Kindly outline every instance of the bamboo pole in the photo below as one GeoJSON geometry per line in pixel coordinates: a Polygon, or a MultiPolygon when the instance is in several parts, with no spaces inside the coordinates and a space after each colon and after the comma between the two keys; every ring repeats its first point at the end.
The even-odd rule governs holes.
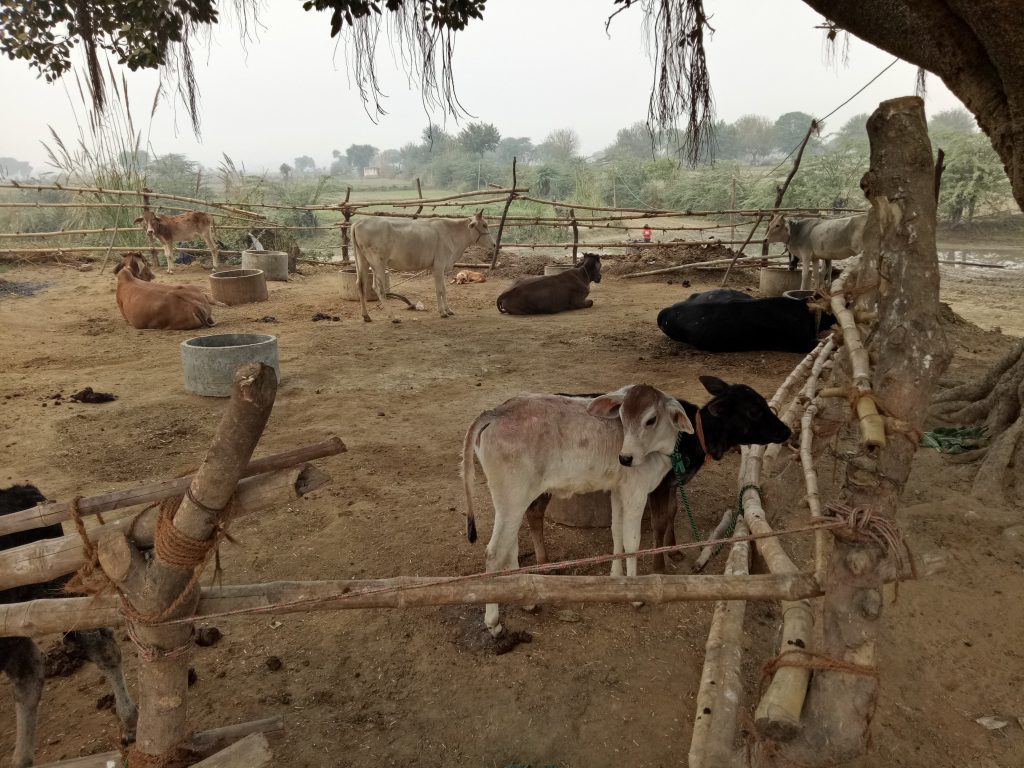
{"type": "MultiPolygon", "coordinates": [[[[243,738],[255,733],[266,734],[272,739],[283,737],[285,729],[283,721],[278,716],[255,721],[232,725],[192,734],[186,745],[186,749],[190,754],[200,757],[212,754],[243,738]]],[[[37,767],[38,768],[108,768],[112,765],[123,765],[123,757],[120,752],[112,751],[104,753],[67,759],[37,767]]]]}
{"type": "MultiPolygon", "coordinates": [[[[416,177],[417,196],[422,200],[423,197],[420,179],[419,177],[416,177]]],[[[414,220],[422,213],[424,205],[420,204],[417,208],[416,212],[413,215],[414,220]]]]}
{"type": "MultiPolygon", "coordinates": [[[[133,225],[122,227],[106,227],[91,229],[77,229],[40,232],[28,232],[0,233],[0,239],[19,238],[47,238],[107,233],[129,233],[144,234],[142,229],[133,225]]],[[[215,230],[250,230],[254,229],[267,230],[332,230],[336,228],[335,224],[304,227],[268,223],[256,225],[218,225],[215,230]]]]}
{"type": "MultiPolygon", "coordinates": [[[[800,717],[810,675],[810,669],[798,667],[782,667],[776,672],[761,698],[754,715],[759,732],[777,740],[786,740],[795,736],[800,726],[800,717]]],[[[764,446],[744,447],[740,473],[741,499],[744,519],[753,534],[766,534],[772,532],[756,488],[760,483],[761,462],[764,446]]],[[[783,621],[780,649],[784,651],[796,649],[812,649],[814,616],[809,600],[805,598],[796,600],[783,600],[781,606],[783,621]]],[[[757,548],[772,574],[792,574],[800,572],[775,537],[757,540],[757,548]]]]}
{"type": "MultiPolygon", "coordinates": [[[[778,414],[781,421],[792,429],[795,425],[798,405],[802,397],[802,391],[792,397],[793,389],[806,380],[810,373],[816,361],[823,351],[828,340],[827,339],[820,342],[793,370],[769,402],[769,407],[778,414]],[[790,405],[781,410],[782,403],[790,401],[790,405]]],[[[766,447],[762,459],[762,471],[767,474],[770,470],[777,456],[782,448],[782,444],[774,443],[766,447]]]]}
{"type": "Polygon", "coordinates": [[[575,216],[575,210],[571,208],[569,211],[569,221],[573,232],[572,255],[572,261],[573,265],[577,265],[578,257],[579,231],[575,216]]]}
{"type": "MultiPolygon", "coordinates": [[[[184,494],[196,474],[189,474],[181,477],[143,484],[95,496],[80,498],[78,504],[80,515],[85,516],[157,501],[184,494]]],[[[252,460],[241,474],[243,478],[291,467],[304,463],[346,452],[347,448],[337,435],[328,439],[252,460]]],[[[0,535],[51,525],[71,519],[68,502],[45,502],[31,508],[0,517],[0,535]]]]}
{"type": "MultiPolygon", "coordinates": [[[[459,577],[398,577],[389,579],[267,583],[203,588],[195,616],[197,620],[233,612],[282,614],[372,608],[406,608],[489,603],[625,603],[634,602],[663,603],[725,599],[732,600],[790,599],[820,594],[812,576],[806,574],[768,575],[737,577],[714,575],[653,575],[633,577],[540,575],[522,574],[465,580],[459,577]]],[[[60,631],[122,625],[124,621],[118,610],[118,598],[112,594],[92,597],[42,599],[0,606],[0,636],[37,635],[60,631]]]]}
{"type": "MultiPolygon", "coordinates": [[[[619,208],[603,206],[592,206],[580,204],[573,204],[576,208],[586,210],[635,213],[639,216],[653,216],[704,217],[733,214],[751,216],[766,215],[776,213],[812,213],[831,212],[854,213],[864,212],[865,209],[856,209],[829,207],[803,207],[781,208],[709,210],[699,211],[690,210],[680,211],[672,211],[665,209],[653,209],[619,208]]],[[[545,199],[522,195],[522,199],[551,206],[565,207],[570,204],[565,202],[545,199]]]]}
{"type": "MultiPolygon", "coordinates": [[[[500,249],[503,234],[509,209],[516,197],[516,192],[510,192],[504,206],[501,216],[488,271],[493,270],[497,261],[500,249]]],[[[517,159],[514,155],[512,163],[512,189],[517,188],[517,159]]]]}
{"type": "MultiPolygon", "coordinates": [[[[811,518],[819,520],[822,516],[822,509],[817,472],[814,465],[813,450],[813,422],[823,401],[818,393],[819,378],[823,370],[830,365],[835,346],[835,338],[830,336],[814,364],[802,392],[802,400],[807,403],[801,422],[800,445],[800,455],[807,493],[806,497],[811,518]]],[[[815,534],[815,572],[819,577],[823,577],[827,552],[827,539],[825,530],[817,530],[815,534]]]]}
{"type": "MultiPolygon", "coordinates": [[[[731,762],[738,709],[743,697],[743,681],[741,673],[743,629],[745,601],[717,601],[705,648],[705,658],[696,699],[696,713],[688,757],[688,768],[723,768],[731,762]]],[[[750,544],[746,541],[733,543],[725,568],[725,575],[736,577],[749,577],[750,544]]],[[[745,523],[741,518],[737,522],[735,533],[743,537],[748,531],[745,523]]]]}
{"type": "Polygon", "coordinates": [[[874,400],[868,352],[864,345],[854,314],[847,305],[844,293],[846,278],[856,271],[852,265],[847,267],[832,285],[830,301],[833,313],[839,322],[844,340],[844,344],[852,366],[852,383],[860,393],[855,407],[860,427],[860,444],[868,449],[886,446],[885,424],[874,400]]]}
{"type": "MultiPolygon", "coordinates": [[[[26,202],[0,202],[0,208],[18,209],[23,208],[41,208],[100,209],[109,208],[124,209],[125,202],[113,203],[79,202],[74,203],[26,202]]],[[[210,212],[212,216],[222,219],[252,221],[251,217],[239,216],[218,210],[210,212]]],[[[167,212],[190,212],[196,209],[173,206],[161,206],[161,210],[167,212]]]]}
{"type": "MultiPolygon", "coordinates": [[[[746,239],[733,257],[723,277],[722,288],[726,285],[731,272],[737,261],[742,255],[747,245],[751,240],[758,227],[759,227],[764,217],[763,215],[759,215],[752,226],[748,234],[746,239]]],[[[765,248],[762,253],[762,258],[767,258],[767,252],[765,248]]],[[[764,245],[767,246],[766,240],[764,245]]]]}
{"type": "MultiPolygon", "coordinates": [[[[50,253],[60,255],[67,254],[105,252],[115,252],[120,253],[153,250],[151,245],[119,246],[108,246],[104,245],[88,246],[73,246],[69,247],[49,245],[41,245],[34,248],[16,248],[0,249],[0,255],[33,254],[46,254],[50,253]]],[[[192,248],[174,247],[174,252],[209,254],[209,248],[192,248]]],[[[218,254],[235,255],[240,255],[242,251],[232,250],[224,250],[218,249],[218,254]]]]}
{"type": "MultiPolygon", "coordinates": [[[[765,262],[777,261],[788,257],[782,256],[774,256],[764,257],[757,255],[745,257],[718,259],[700,262],[696,262],[623,275],[622,279],[629,279],[677,272],[699,267],[715,266],[729,264],[734,262],[744,264],[752,263],[755,265],[765,262]]],[[[686,243],[691,245],[700,243],[686,243]]],[[[716,242],[720,244],[721,240],[716,242]]]]}
{"type": "MultiPolygon", "coordinates": [[[[810,573],[732,577],[724,575],[649,575],[633,577],[537,575],[533,574],[483,577],[467,581],[464,577],[398,577],[389,579],[298,582],[277,582],[202,588],[194,617],[196,621],[237,613],[283,614],[354,609],[400,609],[448,605],[499,603],[662,603],[719,600],[801,600],[822,596],[821,588],[810,573]]],[[[69,630],[119,626],[125,622],[116,596],[108,594],[92,597],[43,599],[0,605],[0,636],[36,636],[69,630]]],[[[916,557],[917,577],[923,578],[946,569],[948,562],[946,553],[938,552],[916,557]]],[[[912,577],[908,570],[901,580],[912,577]]]]}
{"type": "Polygon", "coordinates": [[[101,194],[120,196],[130,196],[141,197],[145,194],[152,198],[163,199],[202,205],[227,211],[240,216],[255,219],[266,219],[263,215],[242,209],[234,208],[227,204],[207,201],[201,199],[165,193],[147,192],[89,187],[68,186],[59,184],[47,185],[10,182],[0,184],[0,188],[29,190],[34,191],[62,191],[76,193],[101,194]]]}
{"type": "MultiPolygon", "coordinates": [[[[84,542],[76,532],[58,538],[44,539],[0,552],[0,590],[32,584],[45,583],[78,570],[86,561],[84,542]]],[[[331,478],[308,463],[243,479],[238,485],[233,505],[233,519],[268,509],[279,509],[326,484],[331,478]]],[[[95,543],[113,534],[130,535],[133,542],[140,547],[149,548],[153,546],[159,511],[155,506],[137,515],[124,517],[118,520],[87,529],[87,537],[95,543]]]]}
{"type": "MultiPolygon", "coordinates": [[[[506,189],[487,189],[455,194],[434,198],[418,200],[412,200],[406,199],[359,202],[347,203],[350,207],[357,208],[385,206],[404,207],[417,206],[421,204],[426,205],[433,205],[449,201],[476,198],[487,195],[501,194],[501,197],[496,200],[505,200],[504,196],[512,192],[520,193],[530,191],[526,188],[520,189],[510,188],[506,189]]],[[[337,203],[333,207],[338,208],[337,203]]]]}

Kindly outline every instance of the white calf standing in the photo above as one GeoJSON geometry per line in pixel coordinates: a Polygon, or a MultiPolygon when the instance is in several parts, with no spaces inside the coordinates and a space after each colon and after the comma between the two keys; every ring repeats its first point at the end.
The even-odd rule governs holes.
{"type": "MultiPolygon", "coordinates": [[[[475,454],[487,478],[495,510],[494,527],[486,553],[487,572],[518,567],[518,532],[529,504],[545,492],[562,497],[594,491],[611,492],[614,554],[638,551],[641,537],[641,520],[648,494],[657,487],[669,469],[678,432],[693,433],[693,427],[679,402],[649,385],[632,385],[592,400],[551,395],[531,394],[518,396],[480,415],[469,428],[464,441],[462,472],[467,502],[467,529],[470,542],[477,540],[471,493],[475,454]]],[[[485,624],[495,638],[502,633],[497,603],[486,605],[485,624]]],[[[636,557],[626,558],[626,575],[637,575],[636,557]]],[[[622,560],[612,562],[611,575],[622,575],[622,560]]]]}
{"type": "Polygon", "coordinates": [[[831,279],[831,262],[856,255],[863,250],[863,233],[868,214],[832,219],[789,219],[783,214],[777,214],[770,222],[766,237],[766,241],[785,243],[793,257],[801,260],[802,272],[801,289],[816,289],[827,286],[831,279]],[[825,270],[821,273],[818,261],[825,261],[825,270]]]}

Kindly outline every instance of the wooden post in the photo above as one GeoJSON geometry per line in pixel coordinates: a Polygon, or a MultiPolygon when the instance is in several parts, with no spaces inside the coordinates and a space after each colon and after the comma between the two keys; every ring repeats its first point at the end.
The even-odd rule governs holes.
{"type": "MultiPolygon", "coordinates": [[[[158,532],[153,560],[147,562],[142,553],[122,534],[103,539],[98,548],[101,568],[118,586],[135,611],[149,620],[186,617],[193,614],[200,595],[195,576],[207,556],[190,551],[185,557],[181,550],[193,550],[201,542],[213,542],[215,531],[229,522],[227,511],[236,486],[263,431],[275,399],[277,383],[273,368],[256,363],[241,366],[235,374],[232,396],[209,449],[185,497],[164,534],[158,532]]],[[[186,720],[187,674],[192,634],[191,624],[154,626],[136,619],[129,629],[139,649],[139,718],[136,742],[129,754],[135,750],[150,759],[173,755],[187,737],[186,720]]]]}
{"type": "MultiPolygon", "coordinates": [[[[735,210],[736,206],[736,178],[734,173],[731,179],[731,209],[735,210]]],[[[735,214],[730,211],[730,224],[732,225],[730,228],[730,239],[735,240],[735,231],[734,220],[735,214]]]]}
{"type": "Polygon", "coordinates": [[[352,211],[348,204],[352,190],[350,186],[347,189],[344,202],[342,206],[342,212],[344,219],[344,224],[342,227],[342,260],[343,264],[347,264],[351,261],[349,253],[350,235],[350,224],[352,211]]]}
{"type": "Polygon", "coordinates": [[[578,226],[575,215],[574,209],[570,209],[569,214],[570,223],[573,231],[572,262],[576,266],[578,260],[577,256],[579,237],[578,226]]]}
{"type": "MultiPolygon", "coordinates": [[[[805,149],[810,138],[818,129],[818,124],[817,120],[813,119],[800,145],[793,165],[782,186],[777,188],[777,192],[774,207],[776,209],[780,208],[783,200],[784,195],[788,188],[799,167],[805,149]]],[[[769,245],[766,239],[762,246],[762,255],[767,255],[769,245]]]]}
{"type": "Polygon", "coordinates": [[[512,179],[511,190],[506,201],[499,224],[498,231],[490,264],[489,271],[494,269],[500,249],[501,241],[507,215],[510,207],[512,203],[517,196],[515,191],[517,187],[517,158],[513,156],[512,167],[512,179]]]}
{"type": "MultiPolygon", "coordinates": [[[[866,123],[872,159],[860,186],[872,204],[864,234],[864,256],[847,286],[863,299],[877,302],[878,322],[868,337],[874,390],[888,411],[918,429],[923,425],[931,396],[951,357],[939,316],[939,276],[935,238],[936,220],[935,175],[922,98],[905,97],[882,102],[866,123]],[[877,294],[867,291],[872,284],[878,284],[877,294]]],[[[781,763],[824,767],[853,760],[866,753],[880,682],[870,671],[877,669],[878,623],[883,609],[881,583],[894,566],[894,558],[864,541],[838,538],[827,564],[821,653],[837,664],[815,671],[806,702],[807,719],[797,740],[776,746],[781,763]],[[852,665],[866,672],[860,675],[837,667],[852,665]]],[[[916,437],[894,434],[883,447],[869,448],[848,466],[843,491],[845,504],[893,521],[898,499],[908,477],[917,442],[916,437]]],[[[849,380],[849,366],[836,365],[849,380]]]]}
{"type": "MultiPolygon", "coordinates": [[[[423,197],[420,178],[416,176],[416,185],[418,198],[422,199],[423,197]]],[[[424,206],[420,204],[411,218],[416,219],[422,213],[424,206]]]]}

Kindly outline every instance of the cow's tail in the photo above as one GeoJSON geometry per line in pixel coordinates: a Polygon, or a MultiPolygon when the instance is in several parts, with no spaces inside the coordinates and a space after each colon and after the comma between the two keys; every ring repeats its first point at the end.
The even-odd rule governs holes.
{"type": "Polygon", "coordinates": [[[487,411],[482,414],[472,423],[467,432],[464,440],[461,464],[461,472],[466,500],[467,532],[467,537],[470,543],[475,543],[477,535],[472,499],[472,487],[475,476],[475,466],[474,461],[475,447],[480,434],[495,418],[493,411],[487,411]]]}

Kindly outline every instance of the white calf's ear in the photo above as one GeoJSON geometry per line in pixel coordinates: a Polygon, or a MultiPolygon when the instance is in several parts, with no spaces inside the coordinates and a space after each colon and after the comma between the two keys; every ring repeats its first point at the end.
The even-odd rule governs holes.
{"type": "Polygon", "coordinates": [[[675,399],[670,399],[668,405],[667,409],[671,419],[675,422],[678,431],[689,434],[694,434],[694,428],[686,413],[684,408],[675,399]]]}
{"type": "Polygon", "coordinates": [[[620,391],[607,394],[597,398],[591,402],[587,409],[589,414],[596,417],[611,419],[619,417],[620,410],[625,394],[620,391]]]}

